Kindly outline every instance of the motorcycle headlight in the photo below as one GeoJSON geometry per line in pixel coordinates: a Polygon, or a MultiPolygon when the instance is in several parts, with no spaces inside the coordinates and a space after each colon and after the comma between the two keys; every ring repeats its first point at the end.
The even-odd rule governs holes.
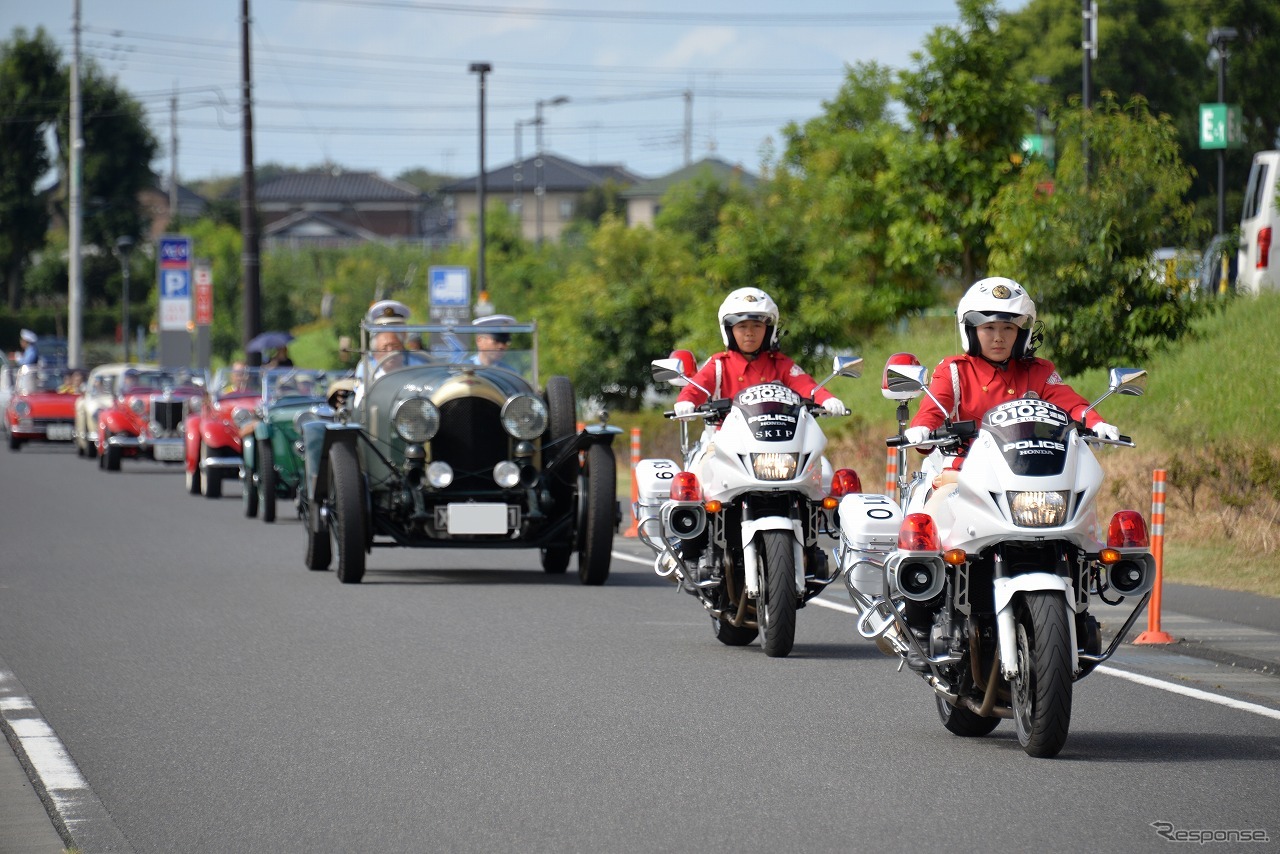
{"type": "Polygon", "coordinates": [[[541,435],[547,427],[547,409],[541,399],[531,395],[518,395],[508,400],[504,405],[501,412],[501,421],[506,432],[518,439],[531,440],[541,435]]]}
{"type": "Polygon", "coordinates": [[[752,453],[751,457],[753,469],[756,479],[771,481],[789,480],[794,479],[798,462],[798,454],[792,453],[752,453]]]}
{"type": "Polygon", "coordinates": [[[1016,526],[1032,528],[1057,527],[1064,524],[1066,520],[1068,492],[1055,491],[1007,492],[1012,519],[1016,526]]]}
{"type": "Polygon", "coordinates": [[[399,401],[393,409],[391,418],[395,430],[405,441],[418,444],[429,442],[437,433],[440,421],[439,411],[431,401],[422,397],[414,397],[399,401]]]}

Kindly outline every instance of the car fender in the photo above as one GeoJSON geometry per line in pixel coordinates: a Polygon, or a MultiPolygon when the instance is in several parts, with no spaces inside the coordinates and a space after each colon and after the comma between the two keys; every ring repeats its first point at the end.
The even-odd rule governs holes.
{"type": "Polygon", "coordinates": [[[359,425],[314,421],[303,424],[304,462],[306,477],[307,498],[314,503],[318,492],[318,484],[325,483],[328,477],[329,451],[333,446],[340,443],[349,444],[354,449],[359,438],[361,429],[359,425]]]}
{"type": "Polygon", "coordinates": [[[201,419],[200,426],[200,437],[208,447],[213,448],[239,449],[241,440],[239,430],[221,419],[201,419]]]}
{"type": "Polygon", "coordinates": [[[99,412],[99,432],[108,431],[114,434],[123,433],[136,436],[139,432],[134,420],[131,416],[112,408],[99,412]]]}

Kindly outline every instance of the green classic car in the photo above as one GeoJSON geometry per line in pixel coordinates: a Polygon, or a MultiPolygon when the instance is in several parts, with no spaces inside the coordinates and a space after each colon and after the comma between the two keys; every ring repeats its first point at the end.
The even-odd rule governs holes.
{"type": "Polygon", "coordinates": [[[242,450],[245,481],[242,491],[245,515],[254,519],[261,511],[262,521],[270,523],[276,520],[277,499],[296,501],[303,473],[302,458],[301,425],[310,420],[332,419],[333,411],[326,399],[332,379],[326,371],[306,369],[278,368],[264,371],[261,403],[242,427],[244,431],[242,450]]]}
{"type": "Polygon", "coordinates": [[[537,325],[497,316],[462,325],[412,325],[396,317],[369,317],[361,324],[361,358],[353,392],[330,421],[314,420],[303,425],[305,481],[302,503],[307,534],[306,566],[314,570],[327,570],[336,549],[338,579],[357,584],[364,577],[367,555],[378,546],[538,549],[545,573],[563,573],[576,552],[581,583],[603,585],[609,573],[613,536],[620,518],[612,440],[622,430],[604,423],[579,427],[573,386],[568,378],[554,375],[542,386],[537,379],[537,325]],[[484,349],[495,338],[501,341],[497,349],[484,349]],[[424,349],[405,348],[420,339],[424,349]]]}

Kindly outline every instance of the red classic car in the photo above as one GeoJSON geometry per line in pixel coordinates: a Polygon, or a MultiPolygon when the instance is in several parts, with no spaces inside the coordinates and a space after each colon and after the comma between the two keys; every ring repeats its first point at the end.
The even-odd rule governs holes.
{"type": "Polygon", "coordinates": [[[218,369],[202,407],[187,417],[185,429],[185,466],[187,491],[192,494],[203,494],[209,498],[221,498],[223,479],[237,479],[241,476],[242,458],[242,429],[253,421],[255,409],[261,401],[261,373],[260,368],[237,366],[218,369]]]}
{"type": "Polygon", "coordinates": [[[204,394],[204,380],[185,368],[171,369],[129,369],[121,376],[112,405],[99,410],[97,444],[99,467],[109,471],[119,471],[122,458],[143,458],[169,463],[182,463],[184,459],[184,425],[188,414],[201,408],[204,394]]]}
{"type": "Polygon", "coordinates": [[[28,441],[50,442],[70,442],[73,437],[76,391],[65,388],[67,369],[41,366],[26,366],[17,370],[12,394],[5,409],[5,423],[10,450],[17,451],[28,441]]]}

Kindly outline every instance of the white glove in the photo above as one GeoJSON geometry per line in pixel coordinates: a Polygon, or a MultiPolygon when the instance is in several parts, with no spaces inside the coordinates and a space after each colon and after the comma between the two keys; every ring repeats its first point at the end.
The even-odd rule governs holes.
{"type": "Polygon", "coordinates": [[[838,398],[832,397],[825,401],[822,406],[826,413],[835,416],[844,416],[849,414],[849,410],[838,398]]]}
{"type": "Polygon", "coordinates": [[[926,440],[929,435],[929,428],[925,426],[917,426],[913,427],[908,427],[903,434],[905,439],[908,444],[917,444],[926,440]]]}
{"type": "Polygon", "coordinates": [[[1095,434],[1100,438],[1115,441],[1119,441],[1119,431],[1117,427],[1105,422],[1099,422],[1092,428],[1095,434]]]}
{"type": "Polygon", "coordinates": [[[685,417],[692,416],[697,406],[690,401],[677,401],[674,406],[674,412],[677,417],[685,417]]]}

